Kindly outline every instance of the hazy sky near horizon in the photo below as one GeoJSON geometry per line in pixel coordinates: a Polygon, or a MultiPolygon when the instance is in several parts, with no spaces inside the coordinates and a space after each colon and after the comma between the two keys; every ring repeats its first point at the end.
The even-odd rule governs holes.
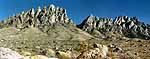
{"type": "Polygon", "coordinates": [[[0,0],[0,20],[6,19],[8,17],[21,12],[23,11],[30,10],[32,8],[38,8],[36,7],[40,6],[42,7],[47,6],[51,4],[54,4],[56,6],[62,7],[66,9],[67,10],[67,14],[69,17],[70,18],[78,24],[82,22],[88,15],[93,14],[95,16],[102,17],[115,18],[117,16],[127,16],[131,17],[135,16],[139,18],[139,20],[148,24],[150,24],[150,0],[0,0]]]}

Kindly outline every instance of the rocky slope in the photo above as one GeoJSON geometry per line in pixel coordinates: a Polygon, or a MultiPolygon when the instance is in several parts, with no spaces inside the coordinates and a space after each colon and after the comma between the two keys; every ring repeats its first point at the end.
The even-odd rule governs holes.
{"type": "Polygon", "coordinates": [[[125,16],[119,16],[114,19],[114,20],[110,18],[101,18],[97,17],[90,15],[92,16],[88,16],[80,25],[77,26],[82,29],[83,29],[83,30],[88,32],[92,34],[98,36],[96,37],[105,36],[108,34],[105,34],[106,32],[117,33],[122,36],[124,37],[135,38],[150,39],[150,25],[146,24],[143,24],[145,23],[138,21],[140,20],[135,17],[130,17],[132,18],[125,16]]]}

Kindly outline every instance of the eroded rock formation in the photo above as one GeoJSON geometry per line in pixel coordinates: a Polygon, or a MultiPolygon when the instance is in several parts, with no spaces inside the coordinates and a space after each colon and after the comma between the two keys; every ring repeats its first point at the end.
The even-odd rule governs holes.
{"type": "Polygon", "coordinates": [[[133,38],[140,38],[149,39],[150,37],[150,30],[149,25],[144,24],[144,23],[139,21],[139,19],[135,17],[130,17],[132,18],[125,16],[120,16],[115,18],[114,21],[110,18],[101,18],[93,16],[89,16],[79,25],[77,26],[82,29],[83,29],[83,30],[88,32],[91,33],[96,30],[100,33],[112,32],[116,32],[123,36],[133,38]]]}
{"type": "Polygon", "coordinates": [[[23,11],[22,13],[15,15],[17,16],[9,17],[8,20],[5,20],[1,22],[6,26],[12,26],[22,29],[22,28],[33,27],[43,28],[47,26],[52,26],[57,23],[62,24],[73,24],[72,20],[69,19],[66,13],[66,10],[62,8],[54,6],[55,5],[51,5],[48,7],[45,6],[42,10],[39,6],[36,11],[33,7],[32,9],[28,11],[23,11]]]}

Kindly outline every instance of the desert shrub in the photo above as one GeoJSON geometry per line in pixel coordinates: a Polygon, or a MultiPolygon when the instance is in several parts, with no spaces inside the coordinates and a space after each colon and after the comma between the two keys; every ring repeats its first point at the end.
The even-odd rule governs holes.
{"type": "Polygon", "coordinates": [[[88,50],[88,46],[89,44],[85,41],[81,41],[79,44],[79,52],[83,52],[88,50]]]}

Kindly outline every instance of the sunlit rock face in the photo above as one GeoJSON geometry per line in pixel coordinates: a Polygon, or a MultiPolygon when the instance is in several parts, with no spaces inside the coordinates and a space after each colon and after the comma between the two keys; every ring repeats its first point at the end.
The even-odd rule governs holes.
{"type": "Polygon", "coordinates": [[[149,39],[150,37],[150,29],[148,23],[147,25],[142,22],[140,22],[138,18],[134,17],[123,16],[119,16],[117,17],[113,20],[110,18],[101,18],[93,16],[89,16],[79,25],[78,26],[78,27],[85,31],[90,32],[88,33],[93,33],[94,30],[95,32],[95,30],[100,32],[101,33],[112,32],[116,32],[122,35],[123,36],[134,38],[140,38],[149,39]]]}
{"type": "Polygon", "coordinates": [[[55,5],[51,5],[47,7],[45,6],[42,10],[39,6],[37,9],[37,10],[33,8],[31,10],[22,12],[23,13],[18,14],[15,16],[9,17],[8,20],[3,21],[2,23],[6,26],[13,26],[19,28],[35,27],[43,28],[45,26],[52,26],[57,23],[64,24],[73,24],[72,20],[69,19],[66,13],[66,10],[62,8],[54,6],[55,5]]]}

